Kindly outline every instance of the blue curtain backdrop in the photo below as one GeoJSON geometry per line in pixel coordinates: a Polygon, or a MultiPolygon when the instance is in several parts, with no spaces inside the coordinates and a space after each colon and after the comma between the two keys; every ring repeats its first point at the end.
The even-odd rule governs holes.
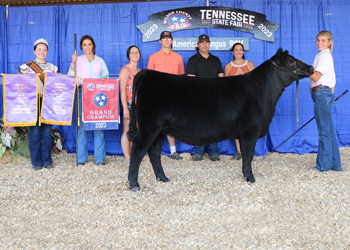
{"type": "MultiPolygon", "coordinates": [[[[47,60],[58,66],[60,73],[67,74],[71,61],[71,56],[74,52],[74,33],[77,34],[77,47],[78,55],[82,53],[79,47],[80,38],[87,33],[95,39],[96,54],[105,60],[111,74],[116,77],[123,65],[127,64],[126,50],[131,45],[136,45],[140,48],[142,55],[138,66],[142,69],[147,67],[148,57],[160,49],[159,41],[142,43],[142,35],[135,25],[148,21],[151,14],[175,8],[205,6],[207,1],[197,1],[147,2],[75,5],[68,5],[29,7],[9,7],[9,15],[6,23],[6,9],[0,5],[1,31],[0,44],[1,48],[0,71],[6,73],[17,73],[20,65],[34,59],[33,48],[34,41],[44,37],[50,45],[47,60]]],[[[316,47],[316,35],[320,30],[327,29],[333,33],[334,47],[333,54],[337,79],[335,93],[336,97],[347,89],[350,75],[349,62],[350,55],[348,35],[350,4],[347,0],[290,0],[286,1],[276,0],[248,0],[240,1],[225,0],[218,2],[210,0],[210,6],[223,6],[248,10],[265,14],[268,20],[282,25],[275,35],[275,44],[255,39],[252,34],[224,29],[198,29],[173,32],[173,37],[195,37],[204,33],[212,37],[248,37],[250,50],[245,53],[246,58],[257,66],[274,55],[278,48],[288,49],[293,56],[311,65],[318,51],[316,47]]],[[[255,152],[256,155],[265,155],[297,130],[295,104],[296,88],[294,82],[282,95],[277,105],[275,116],[271,124],[268,135],[258,141],[255,152]]],[[[306,153],[317,152],[318,141],[316,124],[314,120],[280,148],[278,152],[306,153]]],[[[341,147],[350,146],[350,103],[348,94],[337,102],[332,110],[335,129],[341,147]]],[[[309,79],[302,79],[299,85],[299,113],[300,125],[304,124],[314,116],[312,100],[309,91],[309,79]]],[[[105,131],[105,137],[107,144],[107,155],[122,155],[120,141],[122,126],[119,131],[105,131]]],[[[59,128],[65,140],[64,144],[70,152],[75,152],[75,123],[72,127],[60,126],[59,128]]],[[[223,154],[232,154],[236,152],[234,141],[228,140],[219,144],[223,154]]],[[[232,58],[232,53],[225,51],[215,51],[211,53],[219,57],[224,67],[232,58]]],[[[192,146],[177,141],[177,151],[182,152],[192,152],[192,146]]],[[[185,66],[195,51],[181,51],[185,66]]],[[[93,135],[89,134],[89,154],[93,153],[93,135]]],[[[169,146],[166,139],[163,145],[163,153],[169,155],[169,146]]]]}
{"type": "MultiPolygon", "coordinates": [[[[3,72],[7,72],[7,62],[6,64],[7,58],[7,41],[6,22],[6,7],[4,6],[0,6],[0,53],[0,73],[3,72]]],[[[3,113],[2,102],[0,104],[0,117],[4,116],[3,115],[3,113]]],[[[1,84],[0,93],[1,99],[2,101],[3,92],[2,86],[1,84]]]]}

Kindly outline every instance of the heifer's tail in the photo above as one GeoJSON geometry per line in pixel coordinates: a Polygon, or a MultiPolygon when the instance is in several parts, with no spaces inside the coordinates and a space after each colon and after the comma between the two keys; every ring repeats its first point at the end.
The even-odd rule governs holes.
{"type": "Polygon", "coordinates": [[[135,77],[134,79],[133,86],[132,98],[131,111],[129,127],[129,131],[127,132],[127,136],[129,141],[132,141],[135,136],[136,136],[137,130],[137,113],[135,100],[138,98],[136,98],[137,92],[138,84],[140,80],[139,79],[140,71],[135,77]]]}

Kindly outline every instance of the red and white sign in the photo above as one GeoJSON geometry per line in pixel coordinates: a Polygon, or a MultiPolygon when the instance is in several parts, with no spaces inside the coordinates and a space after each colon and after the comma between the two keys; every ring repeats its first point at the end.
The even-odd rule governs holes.
{"type": "Polygon", "coordinates": [[[83,118],[84,130],[110,130],[119,128],[119,87],[117,79],[101,79],[83,78],[83,118]]]}

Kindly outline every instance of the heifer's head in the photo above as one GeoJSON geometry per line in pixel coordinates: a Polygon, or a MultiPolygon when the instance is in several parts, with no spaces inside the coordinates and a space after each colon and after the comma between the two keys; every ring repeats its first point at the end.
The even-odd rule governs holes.
{"type": "Polygon", "coordinates": [[[286,72],[290,72],[291,73],[291,77],[295,77],[295,80],[300,79],[311,76],[314,72],[314,68],[311,66],[306,64],[300,60],[297,59],[290,55],[289,56],[288,50],[283,51],[283,49],[279,48],[277,52],[270,60],[277,68],[286,72]]]}

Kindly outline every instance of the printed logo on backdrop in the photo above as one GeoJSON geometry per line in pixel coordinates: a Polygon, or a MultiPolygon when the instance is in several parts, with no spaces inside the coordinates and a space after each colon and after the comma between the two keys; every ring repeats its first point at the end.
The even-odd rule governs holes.
{"type": "Polygon", "coordinates": [[[280,26],[280,25],[267,20],[266,19],[266,15],[259,13],[242,9],[223,7],[206,7],[197,7],[174,9],[161,12],[150,15],[150,21],[137,25],[137,27],[143,35],[142,41],[147,42],[159,40],[161,32],[165,30],[172,32],[189,29],[212,28],[228,29],[241,31],[254,34],[255,39],[271,42],[275,41],[274,35],[280,26]]]}
{"type": "Polygon", "coordinates": [[[169,13],[172,14],[166,19],[168,20],[164,20],[164,22],[167,22],[169,31],[174,30],[181,29],[190,27],[191,25],[190,21],[189,23],[189,18],[192,18],[185,12],[178,12],[174,14],[173,15],[173,12],[169,13]]]}
{"type": "MultiPolygon", "coordinates": [[[[244,50],[248,51],[249,49],[249,38],[241,37],[210,37],[210,49],[211,51],[215,50],[220,51],[230,50],[235,43],[239,43],[243,44],[244,48],[244,50]]],[[[187,37],[185,38],[173,37],[172,50],[181,50],[183,51],[188,50],[186,51],[191,50],[195,51],[197,46],[197,37],[187,37]]]]}
{"type": "Polygon", "coordinates": [[[119,88],[117,79],[96,79],[84,78],[83,83],[83,124],[84,130],[111,130],[119,128],[119,88]]]}

